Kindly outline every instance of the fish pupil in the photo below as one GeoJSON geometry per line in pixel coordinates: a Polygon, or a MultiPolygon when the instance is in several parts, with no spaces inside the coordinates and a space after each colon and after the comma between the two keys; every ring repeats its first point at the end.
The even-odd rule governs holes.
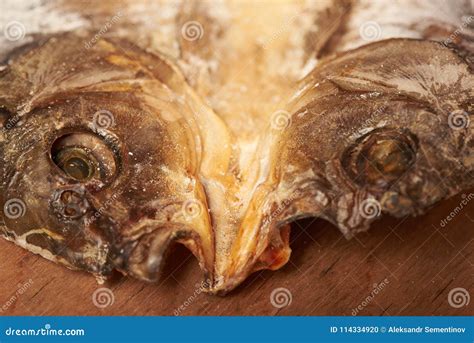
{"type": "Polygon", "coordinates": [[[387,187],[398,181],[410,168],[416,160],[416,156],[417,142],[416,137],[407,131],[387,128],[375,130],[358,139],[356,142],[345,150],[342,156],[342,164],[349,177],[361,186],[387,187]]]}
{"type": "Polygon", "coordinates": [[[53,154],[53,159],[57,166],[66,174],[70,177],[80,181],[84,181],[89,179],[94,176],[95,172],[96,163],[92,156],[89,155],[88,151],[82,148],[75,147],[71,148],[67,147],[69,148],[64,148],[55,154],[53,154]]]}
{"type": "Polygon", "coordinates": [[[83,180],[89,178],[91,174],[91,167],[88,162],[83,159],[79,157],[70,157],[66,162],[64,166],[64,171],[70,176],[74,178],[79,180],[83,180]]]}

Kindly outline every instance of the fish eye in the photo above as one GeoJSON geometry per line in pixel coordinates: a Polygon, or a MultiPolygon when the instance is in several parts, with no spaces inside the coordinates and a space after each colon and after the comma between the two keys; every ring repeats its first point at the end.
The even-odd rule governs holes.
{"type": "Polygon", "coordinates": [[[379,186],[388,186],[394,183],[408,171],[415,161],[416,157],[416,142],[412,135],[394,130],[377,130],[362,137],[352,146],[347,149],[343,154],[342,163],[345,170],[355,182],[362,185],[379,186]]]}
{"type": "Polygon", "coordinates": [[[67,176],[79,182],[86,182],[94,179],[106,182],[115,175],[117,168],[116,160],[114,152],[102,138],[92,134],[86,133],[72,133],[60,137],[55,140],[51,149],[51,158],[54,164],[67,176]]]}
{"type": "Polygon", "coordinates": [[[377,142],[363,152],[366,163],[365,170],[369,183],[376,183],[378,179],[382,176],[388,181],[394,181],[403,175],[410,165],[413,159],[413,155],[411,150],[404,142],[393,139],[385,139],[377,142]]]}
{"type": "Polygon", "coordinates": [[[57,154],[53,155],[53,159],[56,165],[62,170],[69,176],[79,181],[85,181],[90,179],[94,174],[98,167],[98,164],[94,157],[84,148],[78,147],[74,147],[70,148],[68,147],[59,151],[57,154]]]}

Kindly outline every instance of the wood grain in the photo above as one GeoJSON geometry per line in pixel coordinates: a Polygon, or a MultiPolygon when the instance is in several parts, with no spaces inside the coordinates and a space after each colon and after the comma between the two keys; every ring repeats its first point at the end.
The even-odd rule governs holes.
{"type": "Polygon", "coordinates": [[[7,241],[0,241],[0,261],[2,280],[0,287],[1,315],[271,315],[353,315],[359,305],[358,315],[474,315],[474,301],[458,308],[449,305],[448,293],[459,286],[474,296],[474,198],[442,228],[441,223],[464,199],[459,195],[440,204],[421,217],[399,219],[384,217],[373,225],[371,230],[347,242],[335,227],[321,220],[311,219],[294,223],[291,236],[293,253],[290,262],[277,272],[265,271],[256,273],[235,291],[224,297],[212,296],[199,292],[200,273],[196,260],[183,248],[179,247],[171,256],[161,281],[156,284],[149,284],[117,275],[103,285],[98,285],[95,279],[88,274],[68,270],[27,252],[7,241]],[[99,287],[107,287],[112,291],[114,303],[104,308],[95,307],[92,296],[99,287]],[[281,309],[273,306],[270,299],[273,291],[282,287],[291,292],[291,303],[281,309]],[[374,285],[378,285],[379,291],[374,295],[374,285]],[[372,294],[373,298],[365,299],[372,294]]]}

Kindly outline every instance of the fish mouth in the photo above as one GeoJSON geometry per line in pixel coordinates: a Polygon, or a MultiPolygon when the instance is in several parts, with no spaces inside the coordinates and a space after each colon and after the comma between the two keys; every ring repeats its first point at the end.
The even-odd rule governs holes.
{"type": "Polygon", "coordinates": [[[121,236],[116,249],[116,269],[143,281],[156,282],[162,277],[164,266],[169,258],[172,258],[175,246],[179,244],[185,246],[197,259],[207,281],[213,270],[214,260],[214,244],[209,214],[206,210],[205,198],[199,197],[190,197],[186,200],[163,206],[151,206],[138,212],[142,214],[138,221],[128,222],[123,225],[121,236]]]}
{"type": "Polygon", "coordinates": [[[179,224],[169,224],[146,228],[146,233],[142,234],[139,238],[127,243],[120,249],[121,253],[124,258],[122,266],[118,269],[140,280],[151,282],[157,282],[162,276],[163,272],[163,268],[167,260],[171,257],[176,245],[181,244],[191,251],[198,260],[201,268],[207,277],[210,273],[209,262],[207,252],[203,250],[202,240],[198,233],[183,225],[179,224]]]}
{"type": "MultiPolygon", "coordinates": [[[[128,237],[122,237],[122,242],[116,248],[116,269],[137,279],[150,282],[157,282],[163,277],[164,267],[169,259],[173,258],[176,245],[180,244],[186,247],[197,259],[203,274],[204,286],[202,291],[215,294],[226,294],[240,284],[250,273],[264,269],[277,270],[288,262],[291,251],[289,246],[290,224],[269,218],[256,209],[247,211],[246,218],[241,219],[240,224],[245,226],[244,233],[253,235],[256,239],[255,245],[247,246],[236,246],[234,240],[230,241],[232,249],[227,255],[217,249],[214,239],[211,246],[204,241],[209,238],[200,234],[213,229],[208,211],[202,211],[193,220],[183,217],[183,220],[163,221],[144,219],[122,231],[128,233],[128,237]],[[236,264],[241,262],[242,266],[236,264]]],[[[213,232],[224,227],[214,227],[213,232]]]]}

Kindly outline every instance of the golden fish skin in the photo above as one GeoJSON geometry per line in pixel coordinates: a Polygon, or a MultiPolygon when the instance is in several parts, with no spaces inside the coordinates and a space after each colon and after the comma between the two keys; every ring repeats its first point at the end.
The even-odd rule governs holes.
{"type": "MultiPolygon", "coordinates": [[[[415,11],[418,15],[393,21],[389,13],[379,15],[379,23],[369,20],[381,5],[364,1],[290,1],[253,3],[244,1],[206,2],[138,1],[104,2],[97,6],[54,1],[36,6],[35,14],[44,13],[45,24],[22,34],[21,17],[14,23],[19,31],[4,31],[0,53],[0,110],[2,129],[0,137],[2,222],[0,233],[7,239],[50,260],[106,278],[114,269],[145,281],[156,281],[173,244],[184,244],[198,258],[209,292],[223,294],[235,288],[251,273],[260,269],[278,269],[288,261],[291,251],[289,244],[290,221],[312,215],[332,222],[348,238],[365,229],[383,213],[395,216],[420,215],[439,201],[474,186],[474,131],[472,126],[474,97],[472,10],[467,1],[442,2],[433,0],[429,5],[403,0],[397,11],[415,11]],[[424,24],[420,18],[439,18],[424,24]]],[[[15,12],[13,6],[3,10],[15,12]]]]}

